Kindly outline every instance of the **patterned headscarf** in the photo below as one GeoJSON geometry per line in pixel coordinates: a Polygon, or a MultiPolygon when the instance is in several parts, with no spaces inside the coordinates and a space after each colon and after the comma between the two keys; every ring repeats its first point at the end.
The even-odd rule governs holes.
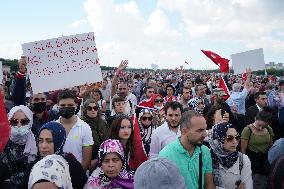
{"type": "Polygon", "coordinates": [[[50,182],[55,184],[58,188],[63,189],[73,189],[70,175],[69,170],[69,166],[67,162],[63,157],[59,155],[53,154],[54,155],[49,155],[44,158],[35,164],[32,169],[31,172],[29,179],[28,185],[28,189],[32,188],[34,184],[41,180],[46,180],[50,182]]]}
{"type": "Polygon", "coordinates": [[[155,131],[156,127],[157,126],[153,125],[153,119],[151,125],[148,127],[144,127],[143,123],[142,125],[141,117],[146,113],[148,113],[153,117],[152,111],[148,109],[142,109],[139,114],[138,122],[139,124],[140,130],[142,141],[144,145],[144,151],[145,149],[147,156],[149,153],[150,149],[151,137],[154,129],[155,131]]]}
{"type": "Polygon", "coordinates": [[[196,98],[191,98],[193,99],[189,100],[188,104],[194,111],[198,113],[203,114],[203,111],[198,108],[199,102],[199,100],[205,101],[200,97],[194,97],[196,98]]]}
{"type": "Polygon", "coordinates": [[[49,130],[52,134],[52,138],[54,145],[54,154],[61,155],[63,154],[63,149],[66,139],[66,132],[64,127],[60,123],[53,121],[54,122],[49,122],[45,124],[41,127],[39,131],[39,136],[41,132],[41,131],[45,129],[49,130]]]}
{"type": "Polygon", "coordinates": [[[130,189],[134,188],[134,183],[133,174],[128,172],[126,169],[126,166],[124,160],[124,154],[123,147],[119,140],[109,139],[102,143],[99,150],[99,166],[92,174],[89,178],[87,183],[85,187],[87,189],[91,188],[112,189],[121,188],[130,189]],[[106,176],[101,168],[104,157],[109,153],[117,153],[121,159],[123,163],[123,165],[121,171],[118,176],[114,178],[110,178],[106,176]]]}
{"type": "Polygon", "coordinates": [[[223,149],[224,144],[227,131],[230,128],[234,128],[232,124],[228,123],[222,123],[215,125],[212,130],[212,133],[209,139],[210,147],[211,145],[211,150],[213,166],[213,170],[214,182],[216,186],[222,187],[223,185],[222,179],[219,170],[219,166],[220,164],[225,167],[228,168],[232,167],[236,162],[238,158],[238,151],[232,152],[228,152],[223,149]]]}

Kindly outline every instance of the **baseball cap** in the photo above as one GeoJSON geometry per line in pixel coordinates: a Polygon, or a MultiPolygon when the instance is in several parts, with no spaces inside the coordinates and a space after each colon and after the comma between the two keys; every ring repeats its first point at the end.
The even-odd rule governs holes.
{"type": "Polygon", "coordinates": [[[181,175],[179,170],[174,163],[167,159],[158,157],[159,158],[154,158],[147,161],[140,165],[136,171],[134,177],[134,188],[137,189],[155,189],[159,188],[168,189],[186,189],[186,188],[183,176],[181,175]]]}

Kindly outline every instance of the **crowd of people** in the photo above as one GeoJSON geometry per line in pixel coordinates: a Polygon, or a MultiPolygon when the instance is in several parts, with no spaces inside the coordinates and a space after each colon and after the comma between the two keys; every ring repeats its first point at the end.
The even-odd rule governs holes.
{"type": "Polygon", "coordinates": [[[206,73],[179,71],[157,72],[153,71],[137,72],[126,70],[128,62],[123,60],[115,70],[103,72],[103,81],[59,90],[33,94],[26,67],[27,61],[26,56],[19,59],[19,71],[15,74],[5,75],[3,83],[0,88],[11,130],[8,142],[0,155],[0,189],[39,189],[43,188],[86,189],[157,189],[214,189],[284,189],[284,78],[271,75],[254,75],[249,69],[242,75],[206,73]],[[223,79],[230,92],[229,95],[220,83],[223,79]]]}

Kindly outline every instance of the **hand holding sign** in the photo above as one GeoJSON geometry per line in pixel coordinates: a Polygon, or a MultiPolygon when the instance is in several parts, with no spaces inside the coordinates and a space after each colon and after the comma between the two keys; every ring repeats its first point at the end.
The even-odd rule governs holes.
{"type": "Polygon", "coordinates": [[[128,60],[122,60],[116,71],[116,74],[121,78],[123,78],[125,75],[124,71],[128,64],[128,60]]]}
{"type": "Polygon", "coordinates": [[[124,68],[126,68],[128,64],[128,60],[122,60],[120,64],[117,69],[118,72],[120,72],[124,70],[126,69],[124,68]]]}

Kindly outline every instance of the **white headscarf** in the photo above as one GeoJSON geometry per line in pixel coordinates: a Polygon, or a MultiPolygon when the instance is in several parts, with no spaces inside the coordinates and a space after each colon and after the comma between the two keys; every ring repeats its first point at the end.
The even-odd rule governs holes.
{"type": "Polygon", "coordinates": [[[8,115],[8,119],[10,120],[14,115],[16,112],[21,111],[23,112],[30,121],[29,125],[32,126],[33,122],[33,113],[28,107],[23,105],[18,105],[20,106],[16,106],[11,109],[8,115]]]}
{"type": "Polygon", "coordinates": [[[57,187],[67,189],[73,189],[69,170],[69,166],[67,162],[62,156],[54,154],[45,157],[34,165],[31,171],[28,184],[28,189],[31,189],[35,183],[41,180],[46,180],[50,182],[55,184],[57,187]]]}
{"type": "Polygon", "coordinates": [[[37,154],[37,150],[36,141],[34,135],[31,130],[31,129],[33,122],[33,113],[27,106],[21,105],[20,106],[16,106],[11,109],[8,115],[8,119],[11,120],[15,113],[19,111],[23,112],[29,120],[30,121],[28,125],[29,131],[26,135],[22,136],[13,136],[11,132],[10,140],[15,143],[21,145],[25,145],[24,154],[28,156],[28,161],[30,162],[34,160],[37,154]]]}

